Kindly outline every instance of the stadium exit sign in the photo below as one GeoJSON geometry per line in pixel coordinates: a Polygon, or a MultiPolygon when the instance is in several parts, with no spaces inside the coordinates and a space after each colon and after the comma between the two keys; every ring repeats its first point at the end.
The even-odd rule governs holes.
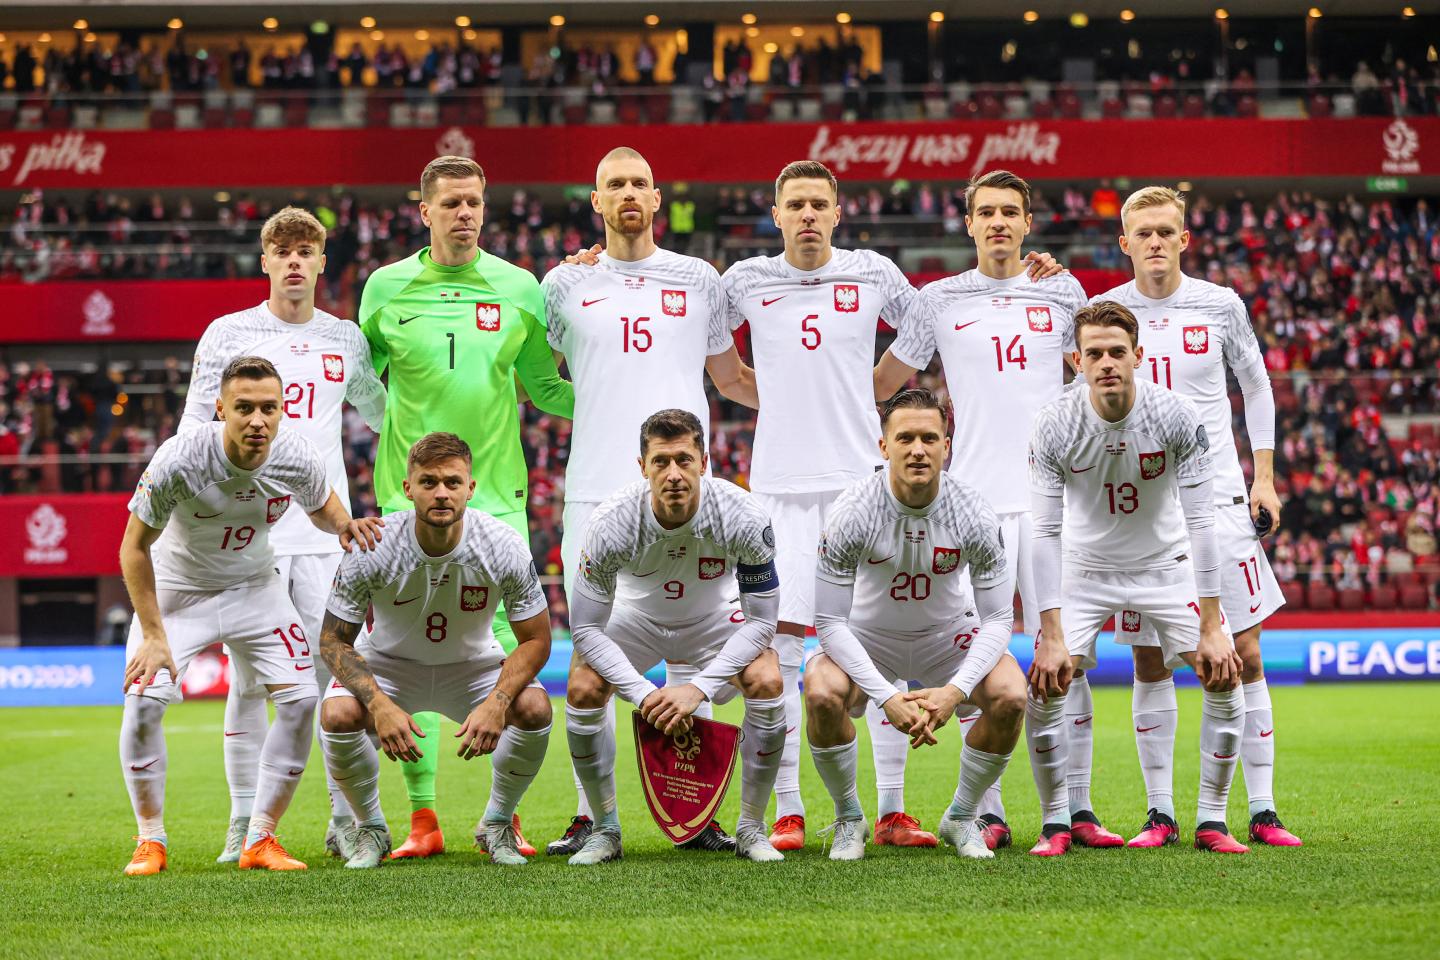
{"type": "Polygon", "coordinates": [[[1367,178],[1367,191],[1372,192],[1385,192],[1389,193],[1404,192],[1408,190],[1408,182],[1406,178],[1393,176],[1378,176],[1367,178]]]}

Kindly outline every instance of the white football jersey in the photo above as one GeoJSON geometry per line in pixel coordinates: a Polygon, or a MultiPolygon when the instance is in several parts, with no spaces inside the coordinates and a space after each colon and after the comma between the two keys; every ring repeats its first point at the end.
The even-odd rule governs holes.
{"type": "MultiPolygon", "coordinates": [[[[325,506],[331,491],[326,466],[313,445],[297,431],[279,430],[265,462],[250,472],[236,467],[223,450],[223,423],[215,422],[165,440],[144,472],[129,503],[129,511],[148,526],[164,530],[151,549],[157,588],[211,592],[276,576],[274,552],[269,538],[287,512],[295,512],[309,525],[308,514],[325,506]]],[[[336,536],[326,535],[339,548],[336,536]]]]}
{"type": "Polygon", "coordinates": [[[973,270],[922,287],[916,321],[907,325],[890,349],[897,358],[915,368],[924,369],[939,349],[956,420],[949,471],[978,490],[999,514],[1028,511],[1027,452],[1029,429],[1039,409],[1062,393],[1065,358],[1074,348],[1073,316],[1086,300],[1080,282],[1067,273],[1036,282],[1024,274],[1000,281],[973,270]]]}
{"type": "Polygon", "coordinates": [[[597,267],[561,264],[543,278],[549,344],[565,355],[575,390],[575,412],[565,489],[565,500],[599,502],[636,478],[640,428],[645,419],[661,409],[678,408],[694,413],[705,429],[708,444],[710,413],[703,385],[706,358],[727,351],[732,343],[728,306],[717,270],[705,260],[661,250],[642,260],[625,263],[602,254],[597,267]]]}
{"type": "MultiPolygon", "coordinates": [[[[251,355],[267,358],[276,368],[284,383],[284,414],[281,431],[301,433],[317,448],[326,465],[330,485],[347,509],[351,509],[342,443],[342,402],[347,400],[357,408],[371,428],[378,431],[383,420],[386,390],[374,373],[368,343],[356,325],[317,309],[312,319],[304,324],[287,323],[274,315],[265,302],[255,307],[220,317],[209,325],[198,344],[179,432],[195,429],[213,421],[224,368],[236,357],[251,355]]],[[[314,527],[306,518],[298,514],[282,519],[273,532],[272,543],[277,555],[337,553],[339,541],[314,527]]]]}
{"type": "Polygon", "coordinates": [[[1180,485],[1194,485],[1212,477],[1208,433],[1193,402],[1137,376],[1135,402],[1127,418],[1114,423],[1102,419],[1091,404],[1088,385],[1078,380],[1038,413],[1030,445],[1031,483],[1036,492],[1053,493],[1064,490],[1063,544],[1065,560],[1084,569],[1103,571],[1137,571],[1169,564],[1187,554],[1189,541],[1178,493],[1180,485]]]}
{"type": "Polygon", "coordinates": [[[971,584],[1002,580],[1006,571],[1006,555],[995,511],[974,488],[948,474],[942,474],[940,493],[925,509],[908,508],[893,495],[888,468],[863,479],[845,491],[832,506],[819,547],[817,576],[831,583],[855,586],[849,623],[886,635],[919,640],[928,638],[974,608],[971,584]]]}
{"type": "Polygon", "coordinates": [[[749,485],[752,490],[773,494],[839,491],[869,473],[881,462],[877,444],[881,434],[873,387],[877,325],[882,316],[892,327],[903,330],[918,300],[918,292],[894,263],[873,251],[834,249],[828,263],[812,272],[792,267],[782,256],[750,258],[733,264],[722,276],[732,309],[732,329],[749,320],[752,359],[760,400],[749,485]]]}
{"type": "Polygon", "coordinates": [[[494,667],[506,657],[492,631],[492,618],[502,600],[509,620],[519,622],[545,611],[548,605],[527,544],[514,528],[476,509],[466,508],[460,542],[451,553],[434,558],[423,551],[416,538],[414,510],[404,510],[386,516],[382,540],[373,551],[352,551],[343,556],[326,606],[330,614],[351,623],[363,623],[372,604],[375,618],[365,641],[370,648],[386,656],[430,665],[463,663],[494,667]]]}
{"type": "Polygon", "coordinates": [[[1177,291],[1167,299],[1153,300],[1141,294],[1133,280],[1091,300],[1119,302],[1131,310],[1139,323],[1139,342],[1145,354],[1137,374],[1190,399],[1197,405],[1212,443],[1211,454],[1215,464],[1214,492],[1217,505],[1247,502],[1248,492],[1233,435],[1231,406],[1227,388],[1226,364],[1234,371],[1253,372],[1258,380],[1268,376],[1260,347],[1244,303],[1232,289],[1184,275],[1177,291]]]}
{"type": "Polygon", "coordinates": [[[676,529],[666,530],[655,518],[648,481],[637,481],[616,492],[594,511],[587,526],[577,585],[593,599],[606,603],[618,599],[661,624],[681,626],[709,617],[738,598],[740,567],[767,567],[774,561],[774,533],[768,517],[747,492],[729,481],[702,477],[700,503],[694,518],[676,529]]]}

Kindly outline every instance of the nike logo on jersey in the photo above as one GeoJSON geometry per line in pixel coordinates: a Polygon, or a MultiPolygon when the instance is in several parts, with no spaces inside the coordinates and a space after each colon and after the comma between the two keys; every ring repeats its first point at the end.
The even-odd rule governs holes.
{"type": "Polygon", "coordinates": [[[880,722],[882,726],[888,726],[892,725],[888,719],[884,719],[880,722]]]}
{"type": "Polygon", "coordinates": [[[303,665],[296,664],[294,667],[296,671],[303,671],[308,670],[313,668],[313,664],[307,665],[303,665]]]}
{"type": "Polygon", "coordinates": [[[969,326],[979,322],[980,321],[970,321],[963,324],[957,322],[954,326],[954,331],[959,331],[969,326]]]}
{"type": "Polygon", "coordinates": [[[401,600],[397,598],[392,601],[392,605],[404,605],[415,601],[420,598],[416,597],[414,598],[410,598],[405,600],[401,600]]]}
{"type": "Polygon", "coordinates": [[[221,516],[223,512],[207,515],[202,515],[196,511],[193,515],[196,519],[209,519],[221,516]]]}
{"type": "Polygon", "coordinates": [[[1267,738],[1273,734],[1273,728],[1270,730],[1259,733],[1260,738],[1267,738]]]}
{"type": "Polygon", "coordinates": [[[133,771],[142,771],[157,763],[160,758],[157,757],[142,765],[131,764],[130,769],[133,771]]]}
{"type": "Polygon", "coordinates": [[[643,578],[648,577],[659,571],[657,567],[656,569],[643,574],[637,574],[633,575],[637,578],[643,578]]]}
{"type": "Polygon", "coordinates": [[[609,299],[609,297],[604,297],[591,300],[582,300],[581,307],[588,307],[595,304],[609,299]]]}
{"type": "Polygon", "coordinates": [[[398,324],[403,326],[414,320],[419,319],[421,315],[416,315],[411,317],[399,319],[398,324]]]}
{"type": "Polygon", "coordinates": [[[1249,612],[1252,614],[1258,611],[1263,602],[1263,601],[1257,603],[1249,608],[1249,612]]]}
{"type": "Polygon", "coordinates": [[[766,307],[784,298],[787,295],[782,295],[780,296],[766,299],[762,299],[761,304],[762,307],[766,307]]]}
{"type": "Polygon", "coordinates": [[[1078,469],[1072,466],[1070,469],[1073,474],[1078,474],[1086,472],[1095,468],[1096,465],[1092,465],[1082,469],[1078,469]]]}
{"type": "Polygon", "coordinates": [[[1135,729],[1137,733],[1146,733],[1158,729],[1162,725],[1154,725],[1156,726],[1146,727],[1142,728],[1137,726],[1135,729]]]}
{"type": "Polygon", "coordinates": [[[879,560],[871,559],[867,558],[867,563],[873,565],[883,563],[894,558],[893,554],[885,558],[879,560]]]}

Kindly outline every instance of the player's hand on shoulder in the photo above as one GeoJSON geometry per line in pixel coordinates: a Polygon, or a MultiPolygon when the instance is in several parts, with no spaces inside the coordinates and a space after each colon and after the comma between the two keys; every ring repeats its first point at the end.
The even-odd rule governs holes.
{"type": "Polygon", "coordinates": [[[565,264],[594,266],[599,263],[599,255],[605,251],[603,245],[596,243],[591,248],[582,250],[567,256],[564,260],[565,264]]]}
{"type": "Polygon", "coordinates": [[[466,760],[494,752],[503,731],[508,707],[501,698],[493,693],[473,709],[455,735],[461,742],[457,755],[466,760]]]}
{"type": "Polygon", "coordinates": [[[1050,253],[1038,251],[1032,251],[1023,258],[1029,265],[1027,273],[1031,281],[1051,278],[1065,272],[1065,268],[1050,253]]]}
{"type": "Polygon", "coordinates": [[[687,731],[692,724],[691,718],[694,712],[705,699],[703,692],[691,683],[677,686],[660,688],[647,695],[640,705],[641,717],[658,730],[668,736],[687,731]]]}
{"type": "Polygon", "coordinates": [[[372,703],[371,709],[377,737],[383,751],[392,761],[397,760],[411,762],[418,760],[423,756],[414,737],[424,737],[423,731],[410,715],[386,697],[382,703],[372,703]]]}
{"type": "Polygon", "coordinates": [[[385,525],[384,519],[376,517],[352,518],[340,532],[339,538],[342,549],[346,552],[353,552],[352,545],[357,546],[362,550],[373,550],[382,538],[381,530],[385,525]]]}
{"type": "Polygon", "coordinates": [[[126,666],[123,690],[128,692],[132,684],[138,684],[137,694],[141,693],[152,684],[158,672],[162,669],[168,670],[173,682],[178,671],[166,637],[163,632],[155,636],[145,635],[134,657],[129,660],[126,666]]]}

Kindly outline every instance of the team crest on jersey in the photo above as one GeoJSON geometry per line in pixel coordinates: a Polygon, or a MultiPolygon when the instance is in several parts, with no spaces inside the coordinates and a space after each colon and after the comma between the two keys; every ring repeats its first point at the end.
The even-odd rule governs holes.
{"type": "Polygon", "coordinates": [[[488,602],[488,587],[463,585],[460,598],[462,611],[473,612],[485,609],[488,602]]]}
{"type": "Polygon", "coordinates": [[[1131,633],[1139,633],[1141,628],[1141,616],[1139,612],[1131,610],[1123,610],[1121,616],[1121,628],[1122,632],[1131,633]]]}
{"type": "Polygon", "coordinates": [[[277,523],[290,506],[291,498],[289,494],[284,496],[268,498],[267,503],[267,523],[272,524],[277,523]]]}
{"type": "Polygon", "coordinates": [[[492,303],[476,303],[476,323],[477,329],[488,332],[495,332],[501,330],[501,310],[500,305],[492,303]]]}
{"type": "Polygon", "coordinates": [[[1049,306],[1040,306],[1036,307],[1028,307],[1025,312],[1030,331],[1042,333],[1051,332],[1053,328],[1050,310],[1049,306]]]}
{"type": "Polygon", "coordinates": [[[686,316],[686,291],[680,290],[661,290],[661,305],[663,314],[667,316],[680,317],[686,316]]]}
{"type": "Polygon", "coordinates": [[[959,567],[961,559],[961,553],[959,549],[937,547],[933,549],[932,572],[936,574],[947,574],[954,571],[959,567]]]}
{"type": "Polygon", "coordinates": [[[343,356],[334,354],[322,354],[322,361],[325,380],[332,382],[343,383],[345,378],[343,356]]]}
{"type": "Polygon", "coordinates": [[[1183,328],[1183,349],[1186,354],[1204,354],[1208,352],[1209,344],[1208,327],[1203,326],[1187,326],[1183,328]]]}
{"type": "Polygon", "coordinates": [[[1165,472],[1166,460],[1165,450],[1151,453],[1140,453],[1139,458],[1139,463],[1141,478],[1146,480],[1158,478],[1165,472]]]}
{"type": "Polygon", "coordinates": [[[858,312],[860,305],[858,284],[836,284],[834,288],[834,308],[836,312],[858,312]]]}
{"type": "Polygon", "coordinates": [[[698,575],[700,580],[711,580],[719,578],[726,572],[726,560],[722,558],[700,557],[698,561],[698,575]]]}

